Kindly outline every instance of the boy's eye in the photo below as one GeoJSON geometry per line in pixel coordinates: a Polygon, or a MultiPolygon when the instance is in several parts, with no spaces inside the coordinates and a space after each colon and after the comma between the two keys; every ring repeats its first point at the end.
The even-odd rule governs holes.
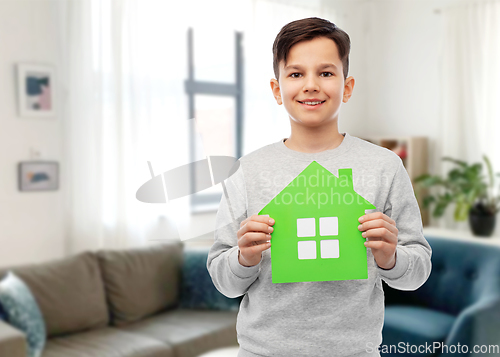
{"type": "MultiPolygon", "coordinates": [[[[294,73],[290,74],[290,77],[294,78],[298,78],[299,77],[294,77],[295,74],[300,75],[300,73],[294,73]]],[[[328,76],[325,77],[329,77],[333,75],[333,73],[329,72],[322,72],[321,74],[322,74],[326,73],[330,75],[328,76]]]]}

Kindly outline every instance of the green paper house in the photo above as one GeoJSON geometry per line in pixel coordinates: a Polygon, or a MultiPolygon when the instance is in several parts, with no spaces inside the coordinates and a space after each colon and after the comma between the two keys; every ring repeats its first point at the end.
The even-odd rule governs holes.
{"type": "Polygon", "coordinates": [[[338,178],[314,160],[291,182],[260,211],[258,215],[267,215],[275,219],[271,250],[272,283],[279,283],[367,279],[367,249],[364,245],[365,240],[358,229],[359,217],[365,214],[365,210],[377,208],[353,190],[352,168],[338,169],[338,178]]]}

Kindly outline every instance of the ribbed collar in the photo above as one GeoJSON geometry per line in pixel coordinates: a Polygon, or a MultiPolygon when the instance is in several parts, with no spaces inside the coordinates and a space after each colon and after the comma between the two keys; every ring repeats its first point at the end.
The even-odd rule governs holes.
{"type": "Polygon", "coordinates": [[[279,152],[296,159],[307,161],[318,160],[322,160],[334,158],[348,151],[352,147],[354,139],[346,132],[341,134],[344,135],[344,139],[339,146],[333,149],[325,150],[320,152],[314,153],[308,153],[296,151],[291,149],[286,146],[284,142],[287,138],[283,138],[279,141],[273,144],[274,148],[279,152]]]}

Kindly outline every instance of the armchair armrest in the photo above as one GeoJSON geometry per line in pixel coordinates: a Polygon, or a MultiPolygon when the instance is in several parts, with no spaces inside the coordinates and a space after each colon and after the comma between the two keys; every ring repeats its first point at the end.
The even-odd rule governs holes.
{"type": "Polygon", "coordinates": [[[1,320],[0,321],[0,356],[19,357],[26,357],[27,353],[27,349],[26,338],[24,334],[20,331],[12,326],[1,320]]]}
{"type": "MultiPolygon", "coordinates": [[[[472,350],[475,345],[479,346],[483,345],[487,346],[494,345],[500,348],[500,296],[491,296],[491,295],[481,299],[468,307],[459,314],[445,343],[448,346],[455,345],[468,345],[470,356],[481,355],[485,355],[484,352],[475,354],[472,350]]],[[[443,352],[442,356],[448,355],[443,352]]],[[[492,352],[500,353],[497,350],[492,352]]]]}
{"type": "Polygon", "coordinates": [[[214,285],[207,268],[207,260],[210,247],[189,247],[184,250],[183,266],[182,266],[180,294],[180,308],[195,309],[208,309],[215,310],[238,311],[240,303],[243,298],[243,295],[236,298],[229,298],[220,293],[214,285]]]}
{"type": "Polygon", "coordinates": [[[418,306],[423,304],[418,301],[418,294],[414,291],[400,290],[393,288],[387,284],[384,280],[381,279],[384,292],[384,298],[386,306],[398,304],[396,305],[409,305],[418,306]]]}

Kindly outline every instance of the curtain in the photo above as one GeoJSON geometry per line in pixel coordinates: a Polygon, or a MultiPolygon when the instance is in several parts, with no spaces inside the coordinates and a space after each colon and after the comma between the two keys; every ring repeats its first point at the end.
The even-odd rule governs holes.
{"type": "MultiPolygon", "coordinates": [[[[487,154],[492,163],[494,171],[500,172],[500,142],[497,137],[500,132],[500,64],[500,5],[499,1],[479,2],[475,1],[460,4],[444,8],[442,12],[444,29],[441,58],[441,68],[442,118],[440,138],[438,148],[441,152],[434,160],[441,160],[441,157],[448,156],[470,162],[483,162],[484,175],[488,175],[481,155],[487,154]]],[[[468,222],[454,222],[451,208],[445,218],[437,222],[441,227],[468,229],[468,222]]],[[[435,167],[441,167],[441,174],[445,176],[453,164],[440,161],[435,167]]],[[[496,233],[500,234],[500,224],[497,224],[496,233]]]]}
{"type": "MultiPolygon", "coordinates": [[[[195,121],[188,117],[188,100],[184,90],[184,82],[188,74],[187,29],[193,28],[195,39],[195,70],[197,79],[231,82],[233,67],[227,62],[228,48],[234,48],[234,31],[244,32],[244,113],[243,150],[244,154],[289,135],[288,116],[282,106],[277,106],[272,96],[269,81],[274,75],[272,69],[272,44],[281,27],[290,21],[311,16],[325,17],[334,22],[335,13],[320,2],[295,1],[292,6],[276,1],[244,0],[236,2],[226,0],[173,2],[148,0],[80,0],[58,2],[61,32],[62,83],[64,90],[64,157],[61,171],[66,194],[67,252],[72,253],[92,249],[138,246],[168,239],[188,239],[205,235],[211,238],[215,225],[215,212],[193,215],[186,200],[170,201],[165,204],[150,204],[138,201],[135,196],[138,188],[152,177],[170,169],[190,163],[188,134],[195,121]]],[[[196,160],[214,154],[213,137],[199,132],[196,137],[202,149],[196,152],[196,160]]]]}

